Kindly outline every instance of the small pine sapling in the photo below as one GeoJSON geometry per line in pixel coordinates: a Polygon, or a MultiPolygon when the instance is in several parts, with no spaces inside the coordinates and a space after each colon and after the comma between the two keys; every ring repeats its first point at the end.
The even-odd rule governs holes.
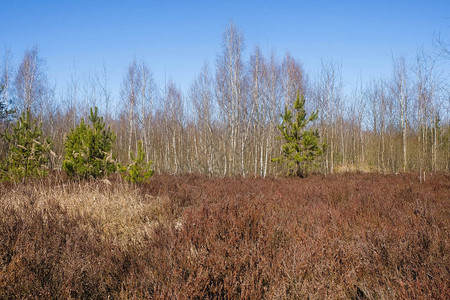
{"type": "Polygon", "coordinates": [[[71,177],[82,179],[97,178],[106,176],[116,171],[117,165],[112,154],[112,144],[115,139],[115,133],[108,128],[105,128],[105,124],[102,117],[98,117],[98,110],[96,106],[93,110],[91,107],[89,117],[90,125],[85,123],[82,118],[80,124],[67,135],[65,143],[65,155],[62,167],[65,172],[71,177]]]}
{"type": "Polygon", "coordinates": [[[282,119],[282,124],[277,127],[282,135],[276,138],[287,142],[282,147],[282,155],[272,159],[273,162],[286,164],[288,169],[288,175],[295,175],[299,177],[305,177],[308,173],[315,165],[316,159],[321,156],[325,146],[319,144],[319,135],[317,130],[310,129],[308,130],[305,129],[308,124],[315,121],[318,117],[318,111],[313,112],[308,118],[305,109],[305,98],[298,93],[294,103],[295,119],[291,110],[290,111],[286,105],[284,114],[281,115],[282,119]]]}
{"type": "Polygon", "coordinates": [[[1,166],[2,175],[2,179],[7,180],[22,180],[31,177],[41,177],[48,174],[48,168],[49,156],[51,152],[51,142],[49,138],[43,138],[43,133],[41,128],[41,124],[37,124],[31,118],[30,110],[23,112],[12,129],[12,131],[7,131],[3,136],[8,145],[8,153],[5,163],[1,166]]]}
{"type": "Polygon", "coordinates": [[[122,168],[121,172],[126,181],[134,184],[143,182],[147,180],[152,176],[154,172],[151,168],[152,163],[151,159],[149,162],[145,162],[145,153],[142,145],[142,141],[139,141],[138,144],[137,155],[130,151],[130,155],[132,162],[126,167],[122,168]]]}

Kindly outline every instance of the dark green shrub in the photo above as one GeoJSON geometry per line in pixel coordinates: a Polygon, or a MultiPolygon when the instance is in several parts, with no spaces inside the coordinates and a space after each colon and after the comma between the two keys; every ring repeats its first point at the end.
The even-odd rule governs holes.
{"type": "Polygon", "coordinates": [[[82,118],[80,124],[67,135],[65,143],[65,154],[62,168],[69,176],[82,179],[95,178],[106,176],[116,171],[117,166],[112,154],[112,144],[115,139],[115,134],[109,127],[105,130],[105,124],[102,117],[98,117],[98,108],[90,109],[90,114],[89,118],[90,124],[86,124],[82,118]]]}

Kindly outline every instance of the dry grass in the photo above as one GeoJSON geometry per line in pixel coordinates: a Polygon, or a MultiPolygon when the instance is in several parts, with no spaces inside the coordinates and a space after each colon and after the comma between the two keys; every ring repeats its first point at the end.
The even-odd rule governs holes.
{"type": "Polygon", "coordinates": [[[450,292],[449,236],[450,174],[435,174],[420,185],[415,175],[340,174],[326,177],[316,176],[305,179],[211,179],[195,176],[155,176],[149,184],[136,187],[126,184],[117,178],[110,178],[110,182],[76,183],[54,176],[43,182],[20,185],[4,185],[0,187],[0,298],[84,298],[171,298],[317,299],[446,299],[450,292]]]}

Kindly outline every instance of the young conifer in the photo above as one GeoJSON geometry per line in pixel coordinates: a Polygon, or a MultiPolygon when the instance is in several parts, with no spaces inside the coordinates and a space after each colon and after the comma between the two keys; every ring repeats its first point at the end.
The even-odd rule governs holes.
{"type": "Polygon", "coordinates": [[[146,181],[148,179],[154,174],[153,170],[151,169],[152,161],[145,163],[145,153],[142,145],[142,141],[139,141],[138,144],[137,155],[135,156],[133,152],[130,152],[130,156],[132,161],[132,163],[128,165],[128,167],[123,169],[122,171],[124,175],[123,176],[127,181],[134,184],[146,181]]]}
{"type": "Polygon", "coordinates": [[[51,142],[49,138],[43,138],[43,133],[41,129],[41,124],[37,125],[31,118],[30,111],[25,111],[19,118],[11,130],[5,133],[4,137],[9,146],[6,161],[2,167],[2,178],[8,180],[22,180],[29,177],[38,177],[46,175],[48,172],[49,155],[51,151],[51,142]]]}
{"type": "Polygon", "coordinates": [[[303,95],[301,98],[299,92],[294,103],[295,119],[292,112],[286,105],[284,114],[281,115],[282,119],[282,124],[277,127],[282,135],[276,138],[286,142],[282,147],[282,155],[276,158],[272,159],[273,162],[286,164],[288,169],[288,174],[303,177],[307,176],[308,172],[315,166],[315,161],[322,153],[324,145],[319,145],[319,135],[317,130],[310,129],[308,130],[305,129],[308,124],[315,121],[318,117],[318,111],[313,112],[308,118],[305,109],[305,99],[303,95]]]}
{"type": "Polygon", "coordinates": [[[65,155],[62,167],[69,176],[82,179],[95,178],[106,176],[116,171],[116,163],[112,154],[112,144],[115,139],[115,133],[108,127],[106,130],[103,117],[99,117],[97,107],[90,109],[90,114],[89,118],[90,124],[86,124],[82,118],[80,124],[67,135],[65,143],[65,155]]]}

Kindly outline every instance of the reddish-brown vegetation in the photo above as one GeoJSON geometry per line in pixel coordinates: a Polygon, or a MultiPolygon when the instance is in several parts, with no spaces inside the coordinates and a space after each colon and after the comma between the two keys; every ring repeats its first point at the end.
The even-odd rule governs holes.
{"type": "Polygon", "coordinates": [[[304,179],[241,179],[235,178],[215,179],[193,176],[155,176],[149,184],[133,187],[113,178],[108,182],[76,183],[53,177],[45,182],[0,186],[0,298],[166,298],[325,299],[446,299],[450,293],[449,232],[450,224],[450,174],[435,174],[420,185],[416,175],[342,174],[328,177],[316,176],[304,179]]]}

